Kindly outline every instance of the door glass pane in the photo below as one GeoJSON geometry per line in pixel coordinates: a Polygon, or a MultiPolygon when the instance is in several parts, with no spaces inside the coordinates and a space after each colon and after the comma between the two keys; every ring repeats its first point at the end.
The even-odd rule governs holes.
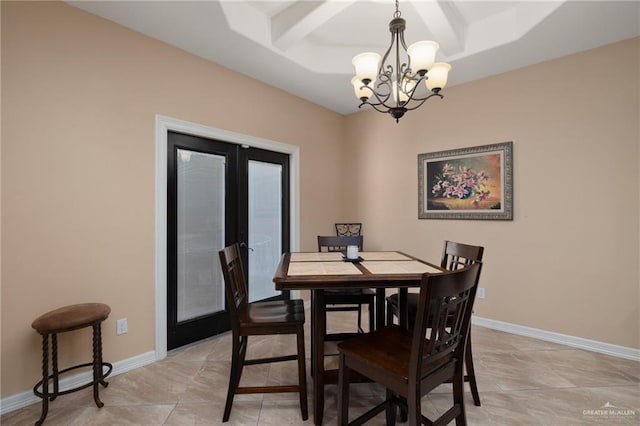
{"type": "Polygon", "coordinates": [[[279,295],[272,280],[282,253],[282,165],[250,160],[248,167],[248,225],[249,233],[248,237],[249,251],[249,266],[248,277],[249,287],[249,301],[251,302],[279,295]]]}
{"type": "Polygon", "coordinates": [[[177,162],[177,321],[181,322],[201,316],[224,310],[224,285],[217,252],[224,247],[225,201],[225,157],[221,156],[178,149],[177,162]]]}

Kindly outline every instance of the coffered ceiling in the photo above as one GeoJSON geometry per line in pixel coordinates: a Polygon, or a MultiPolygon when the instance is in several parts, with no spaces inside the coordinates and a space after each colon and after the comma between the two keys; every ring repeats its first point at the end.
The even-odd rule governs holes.
{"type": "MultiPolygon", "coordinates": [[[[357,111],[358,107],[350,82],[353,75],[352,57],[364,51],[373,51],[383,54],[391,41],[388,26],[395,9],[394,0],[276,0],[272,1],[210,0],[206,1],[68,1],[71,5],[172,45],[343,114],[357,111]]],[[[400,10],[407,23],[406,44],[421,40],[435,40],[441,45],[436,60],[453,64],[448,86],[478,79],[640,35],[640,3],[636,1],[520,1],[400,0],[400,10]]]]}

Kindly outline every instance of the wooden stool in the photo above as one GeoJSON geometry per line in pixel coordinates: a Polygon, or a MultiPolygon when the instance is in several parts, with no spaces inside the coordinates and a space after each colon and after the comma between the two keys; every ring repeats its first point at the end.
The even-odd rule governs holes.
{"type": "Polygon", "coordinates": [[[34,386],[33,390],[34,394],[42,399],[42,412],[40,418],[35,424],[39,426],[44,422],[48,411],[48,400],[53,401],[58,395],[62,395],[93,386],[93,395],[96,405],[100,408],[105,405],[99,400],[98,383],[105,387],[109,384],[103,380],[112,372],[112,364],[102,361],[101,323],[107,318],[111,310],[108,305],[100,303],[85,303],[62,307],[44,314],[33,321],[32,326],[42,337],[42,350],[43,354],[42,369],[43,379],[34,386]],[[57,334],[87,327],[93,327],[93,362],[74,366],[58,371],[57,343],[57,334]],[[89,366],[93,366],[93,380],[86,384],[62,391],[59,390],[59,375],[72,370],[89,366]],[[49,336],[51,336],[52,346],[52,375],[48,374],[49,362],[49,336]],[[53,393],[49,392],[49,379],[53,379],[53,393]],[[104,374],[104,366],[108,368],[104,374]]]}

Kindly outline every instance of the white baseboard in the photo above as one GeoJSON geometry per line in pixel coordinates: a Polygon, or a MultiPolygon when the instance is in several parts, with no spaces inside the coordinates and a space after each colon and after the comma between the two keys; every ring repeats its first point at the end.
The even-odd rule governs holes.
{"type": "Polygon", "coordinates": [[[474,316],[472,318],[472,324],[492,329],[533,338],[604,354],[635,361],[640,361],[640,349],[626,347],[582,338],[538,329],[505,322],[474,316]]]}
{"type": "MultiPolygon", "coordinates": [[[[29,390],[0,399],[0,415],[16,410],[41,401],[41,398],[35,396],[32,390],[29,390]]],[[[150,351],[115,363],[113,365],[113,369],[110,377],[121,374],[156,361],[156,355],[154,351],[150,351]]],[[[69,389],[87,383],[92,379],[91,372],[83,372],[60,380],[60,390],[69,389]]]]}

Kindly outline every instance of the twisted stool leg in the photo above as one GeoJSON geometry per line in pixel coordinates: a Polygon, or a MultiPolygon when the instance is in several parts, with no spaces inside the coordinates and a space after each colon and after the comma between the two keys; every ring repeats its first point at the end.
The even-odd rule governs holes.
{"type": "Polygon", "coordinates": [[[99,323],[98,326],[98,339],[99,351],[98,349],[99,359],[100,383],[103,387],[107,387],[109,383],[104,380],[104,371],[103,369],[104,365],[102,353],[102,348],[101,327],[101,323],[99,323]]]}
{"type": "Polygon", "coordinates": [[[38,426],[42,425],[47,415],[48,411],[48,403],[49,399],[48,386],[48,354],[49,350],[48,345],[48,334],[44,333],[42,336],[42,350],[43,354],[42,369],[43,378],[42,383],[42,410],[40,418],[36,421],[35,425],[38,426]]]}
{"type": "Polygon", "coordinates": [[[55,400],[58,395],[59,391],[59,372],[58,368],[57,337],[57,333],[53,333],[51,336],[52,344],[52,360],[53,382],[53,395],[49,399],[51,401],[55,400]]]}
{"type": "Polygon", "coordinates": [[[93,395],[96,405],[100,408],[104,407],[104,403],[100,400],[99,395],[99,383],[103,381],[102,363],[101,360],[101,346],[100,342],[101,338],[101,330],[100,323],[98,323],[93,325],[93,395]]]}

